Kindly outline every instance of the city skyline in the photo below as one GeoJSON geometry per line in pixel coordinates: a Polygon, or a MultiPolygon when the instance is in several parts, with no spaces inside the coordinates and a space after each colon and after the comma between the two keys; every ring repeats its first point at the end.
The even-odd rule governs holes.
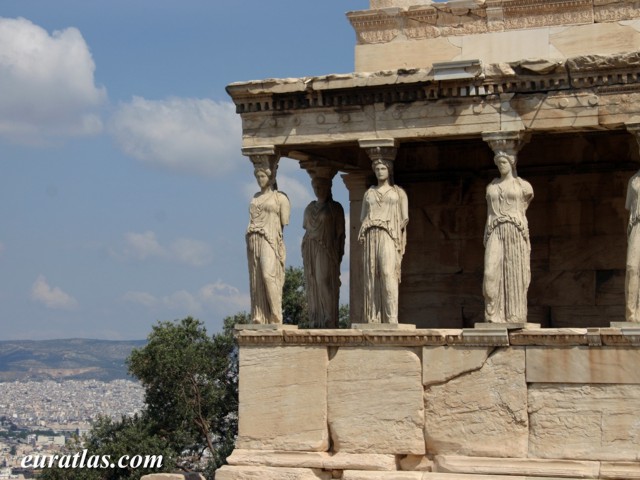
{"type": "MultiPolygon", "coordinates": [[[[228,83],[274,77],[309,76],[352,72],[355,35],[344,13],[369,8],[366,0],[309,4],[282,0],[275,11],[272,5],[250,0],[244,2],[191,0],[184,2],[91,2],[64,0],[52,4],[28,0],[6,0],[0,8],[0,78],[5,86],[0,94],[0,137],[3,155],[0,249],[0,309],[3,323],[2,340],[70,338],[144,339],[157,321],[193,316],[203,320],[211,334],[220,329],[223,317],[250,308],[244,240],[249,199],[256,188],[250,161],[242,156],[240,119],[224,89],[228,83]]],[[[285,229],[288,265],[301,266],[302,211],[312,197],[308,176],[293,160],[281,159],[278,180],[280,188],[289,195],[293,207],[291,225],[285,229]]],[[[348,209],[344,184],[336,177],[333,195],[348,209]]],[[[348,262],[343,259],[342,303],[346,303],[348,262]]]]}

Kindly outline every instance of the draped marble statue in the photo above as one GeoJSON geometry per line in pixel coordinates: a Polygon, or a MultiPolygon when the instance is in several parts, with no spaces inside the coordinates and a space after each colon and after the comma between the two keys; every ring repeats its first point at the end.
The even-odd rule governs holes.
{"type": "Polygon", "coordinates": [[[340,264],[344,254],[345,232],[345,221],[343,207],[332,198],[331,190],[332,182],[330,178],[314,177],[311,182],[317,199],[309,204],[304,211],[303,226],[305,233],[302,243],[302,252],[308,304],[309,322],[310,328],[338,328],[338,322],[340,275],[340,264]]]}
{"type": "Polygon", "coordinates": [[[273,186],[275,174],[268,167],[256,167],[254,172],[260,191],[252,198],[249,209],[250,219],[246,235],[247,250],[250,284],[251,310],[251,321],[255,324],[282,324],[282,296],[285,274],[285,247],[283,239],[283,227],[289,223],[290,205],[287,195],[279,191],[273,186]]]}
{"type": "Polygon", "coordinates": [[[500,178],[496,178],[487,186],[486,195],[488,213],[484,236],[485,253],[483,291],[485,303],[485,321],[496,323],[527,323],[527,293],[531,278],[530,263],[530,255],[531,251],[526,211],[533,197],[533,190],[530,184],[517,176],[515,154],[497,151],[494,160],[500,174],[500,178]]]}
{"type": "Polygon", "coordinates": [[[403,189],[393,184],[391,177],[393,162],[377,158],[372,165],[377,181],[377,185],[370,187],[365,193],[362,206],[359,240],[363,245],[364,281],[364,320],[368,323],[398,323],[398,298],[401,275],[401,265],[406,243],[406,228],[408,221],[408,199],[403,189]]]}
{"type": "Polygon", "coordinates": [[[627,238],[628,240],[627,249],[625,287],[626,309],[625,317],[627,322],[640,322],[640,210],[640,171],[630,178],[627,188],[626,204],[626,208],[629,212],[629,218],[627,232],[627,238]]]}

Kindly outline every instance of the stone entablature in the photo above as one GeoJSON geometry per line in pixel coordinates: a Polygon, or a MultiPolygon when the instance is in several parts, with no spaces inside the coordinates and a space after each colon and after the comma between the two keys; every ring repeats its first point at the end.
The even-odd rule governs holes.
{"type": "Polygon", "coordinates": [[[487,62],[501,62],[543,57],[562,58],[591,53],[610,54],[640,50],[640,16],[637,2],[633,0],[506,0],[456,1],[439,3],[419,2],[410,6],[404,0],[395,6],[372,5],[372,10],[350,12],[347,15],[356,32],[357,42],[355,60],[355,71],[376,71],[385,69],[427,67],[436,62],[478,59],[487,62]]]}
{"type": "Polygon", "coordinates": [[[355,142],[364,137],[387,137],[399,140],[479,136],[486,131],[517,130],[572,132],[583,130],[618,128],[640,114],[640,53],[633,53],[607,56],[593,55],[576,57],[562,61],[542,60],[471,66],[467,78],[448,79],[440,70],[437,78],[433,68],[378,72],[370,74],[359,73],[290,79],[275,79],[230,84],[227,88],[243,121],[243,145],[247,147],[269,144],[286,148],[290,145],[325,144],[340,142],[355,142]]]}
{"type": "Polygon", "coordinates": [[[509,331],[506,346],[468,344],[481,329],[393,331],[346,330],[286,331],[243,331],[238,334],[240,350],[239,433],[234,451],[215,478],[222,480],[282,480],[332,479],[353,480],[419,480],[559,478],[622,479],[640,478],[638,403],[640,399],[640,356],[638,328],[584,329],[548,329],[509,331]]]}

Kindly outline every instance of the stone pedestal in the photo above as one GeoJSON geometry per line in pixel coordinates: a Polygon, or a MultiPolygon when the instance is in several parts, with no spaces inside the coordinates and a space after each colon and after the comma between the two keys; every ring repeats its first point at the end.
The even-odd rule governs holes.
{"type": "Polygon", "coordinates": [[[631,345],[620,329],[501,329],[499,336],[501,344],[479,346],[475,334],[499,335],[491,329],[375,331],[359,330],[316,330],[240,331],[240,432],[234,452],[216,476],[224,480],[312,480],[336,478],[358,480],[477,480],[570,479],[586,478],[607,480],[640,478],[640,427],[636,405],[640,405],[640,347],[631,345]]]}

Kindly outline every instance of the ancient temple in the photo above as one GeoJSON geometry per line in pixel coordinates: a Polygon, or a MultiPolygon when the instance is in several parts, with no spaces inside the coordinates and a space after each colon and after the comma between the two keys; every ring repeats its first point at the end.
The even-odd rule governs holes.
{"type": "Polygon", "coordinates": [[[399,322],[416,326],[416,330],[261,330],[240,332],[240,430],[235,452],[216,477],[222,480],[268,479],[418,480],[571,478],[640,479],[640,349],[640,329],[617,325],[625,320],[624,278],[627,241],[626,185],[640,165],[640,4],[634,0],[451,0],[445,3],[416,0],[371,0],[369,10],[346,13],[356,33],[354,74],[234,83],[227,88],[243,121],[243,153],[255,163],[292,157],[313,176],[339,174],[350,192],[350,316],[353,324],[363,323],[362,246],[356,241],[364,192],[373,183],[372,160],[382,157],[393,161],[395,182],[407,192],[410,219],[400,287],[399,322]],[[531,282],[528,295],[528,322],[542,324],[542,330],[472,329],[483,317],[483,236],[487,215],[486,186],[498,174],[492,158],[498,144],[518,153],[517,172],[532,185],[536,195],[527,212],[531,244],[531,282]]]}

